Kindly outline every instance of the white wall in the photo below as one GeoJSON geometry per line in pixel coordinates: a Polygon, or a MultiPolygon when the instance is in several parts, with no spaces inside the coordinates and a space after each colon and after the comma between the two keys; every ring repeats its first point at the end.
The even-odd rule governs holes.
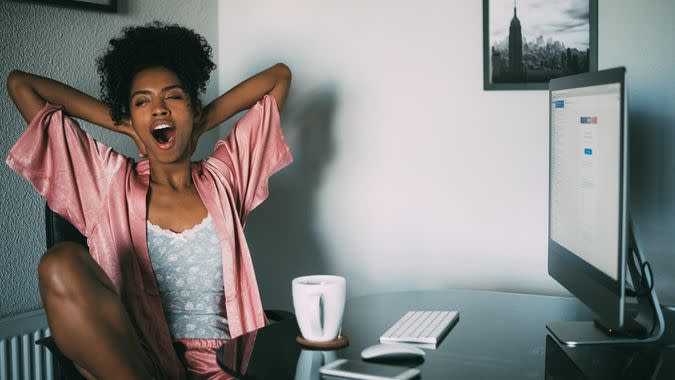
{"type": "Polygon", "coordinates": [[[290,305],[290,279],[295,275],[324,272],[346,275],[351,296],[401,289],[453,288],[494,289],[560,294],[564,291],[546,273],[548,157],[548,95],[546,91],[484,92],[482,85],[482,6],[480,1],[317,1],[302,0],[278,2],[248,0],[219,2],[220,65],[221,91],[260,68],[281,59],[294,71],[293,88],[282,121],[297,160],[293,167],[272,181],[270,202],[251,216],[247,230],[266,307],[290,305]]]}
{"type": "MultiPolygon", "coordinates": [[[[546,294],[569,294],[547,275],[548,109],[548,91],[483,91],[482,0],[365,1],[244,1],[220,0],[218,14],[220,42],[220,91],[224,91],[245,77],[279,60],[288,64],[294,72],[293,88],[281,120],[297,162],[271,180],[271,199],[248,219],[247,233],[266,307],[290,307],[290,279],[300,274],[331,273],[347,276],[349,297],[403,289],[456,288],[491,289],[546,294]]],[[[643,104],[658,96],[667,107],[653,112],[651,139],[666,138],[648,160],[642,151],[637,171],[656,170],[656,179],[651,175],[651,197],[638,202],[633,214],[646,215],[644,239],[657,243],[658,250],[650,249],[653,261],[661,261],[656,275],[671,276],[673,238],[666,232],[675,218],[672,194],[672,146],[673,73],[663,67],[673,54],[672,23],[663,21],[673,14],[673,2],[661,0],[647,8],[626,0],[621,6],[601,0],[599,13],[600,67],[626,64],[639,92],[629,94],[643,104]],[[631,58],[630,48],[639,44],[642,55],[631,58]]]]}
{"type": "MultiPolygon", "coordinates": [[[[108,40],[118,35],[124,26],[142,24],[156,19],[167,22],[179,23],[202,33],[217,51],[216,3],[208,1],[185,2],[174,0],[145,0],[141,1],[118,1],[121,5],[118,13],[113,14],[59,7],[45,4],[31,4],[4,1],[0,2],[0,134],[0,216],[0,317],[41,308],[37,282],[37,264],[46,247],[44,217],[44,201],[27,182],[14,173],[4,162],[9,150],[27,126],[13,105],[5,89],[4,80],[12,69],[20,69],[57,79],[94,96],[100,95],[99,77],[96,72],[95,59],[107,49],[108,40]]],[[[82,125],[97,138],[125,154],[135,156],[137,150],[130,138],[90,125],[82,125]]],[[[204,135],[198,148],[197,156],[211,151],[216,134],[204,135]]],[[[216,96],[216,72],[204,97],[206,101],[216,96]]]]}

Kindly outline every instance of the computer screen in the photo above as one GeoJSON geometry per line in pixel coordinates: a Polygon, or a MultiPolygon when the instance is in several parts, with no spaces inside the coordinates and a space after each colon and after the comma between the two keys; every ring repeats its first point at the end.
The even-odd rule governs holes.
{"type": "Polygon", "coordinates": [[[621,138],[622,124],[621,111],[622,92],[621,83],[611,83],[551,91],[550,141],[550,198],[550,238],[565,249],[614,279],[618,281],[620,260],[621,198],[621,138]]]}

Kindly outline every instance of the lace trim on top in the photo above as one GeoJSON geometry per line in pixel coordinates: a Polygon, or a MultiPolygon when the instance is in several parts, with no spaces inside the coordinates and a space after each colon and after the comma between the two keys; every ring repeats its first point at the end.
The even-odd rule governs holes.
{"type": "Polygon", "coordinates": [[[148,219],[147,222],[147,228],[151,230],[156,233],[162,234],[168,237],[173,238],[180,237],[187,238],[193,235],[209,225],[211,221],[210,213],[207,216],[203,218],[201,222],[194,226],[190,228],[180,232],[176,232],[162,227],[153,223],[148,219]]]}

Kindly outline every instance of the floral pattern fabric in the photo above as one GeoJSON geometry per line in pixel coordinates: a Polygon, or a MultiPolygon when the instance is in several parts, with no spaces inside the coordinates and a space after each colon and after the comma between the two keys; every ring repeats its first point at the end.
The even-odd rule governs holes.
{"type": "Polygon", "coordinates": [[[229,339],[230,335],[225,310],[223,276],[220,244],[213,221],[208,215],[202,222],[190,229],[178,233],[164,229],[148,221],[147,225],[149,254],[159,290],[165,315],[173,339],[194,338],[229,339]]]}

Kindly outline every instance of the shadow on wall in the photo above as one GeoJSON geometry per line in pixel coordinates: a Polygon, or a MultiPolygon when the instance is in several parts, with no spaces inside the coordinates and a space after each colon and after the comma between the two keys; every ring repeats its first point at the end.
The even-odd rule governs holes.
{"type": "Polygon", "coordinates": [[[263,302],[265,308],[293,310],[291,295],[291,281],[294,277],[311,274],[328,274],[324,251],[316,232],[315,212],[317,191],[323,178],[322,174],[325,167],[332,160],[334,153],[333,129],[337,89],[332,84],[308,93],[287,106],[282,115],[282,127],[293,152],[294,162],[282,171],[283,175],[270,181],[270,196],[247,222],[246,231],[247,240],[250,246],[263,302]]]}
{"type": "Polygon", "coordinates": [[[675,197],[675,150],[672,145],[675,140],[675,120],[672,112],[650,112],[637,104],[629,107],[630,149],[630,215],[636,225],[637,238],[641,241],[643,252],[653,269],[655,284],[661,304],[675,305],[675,234],[675,197]]]}

